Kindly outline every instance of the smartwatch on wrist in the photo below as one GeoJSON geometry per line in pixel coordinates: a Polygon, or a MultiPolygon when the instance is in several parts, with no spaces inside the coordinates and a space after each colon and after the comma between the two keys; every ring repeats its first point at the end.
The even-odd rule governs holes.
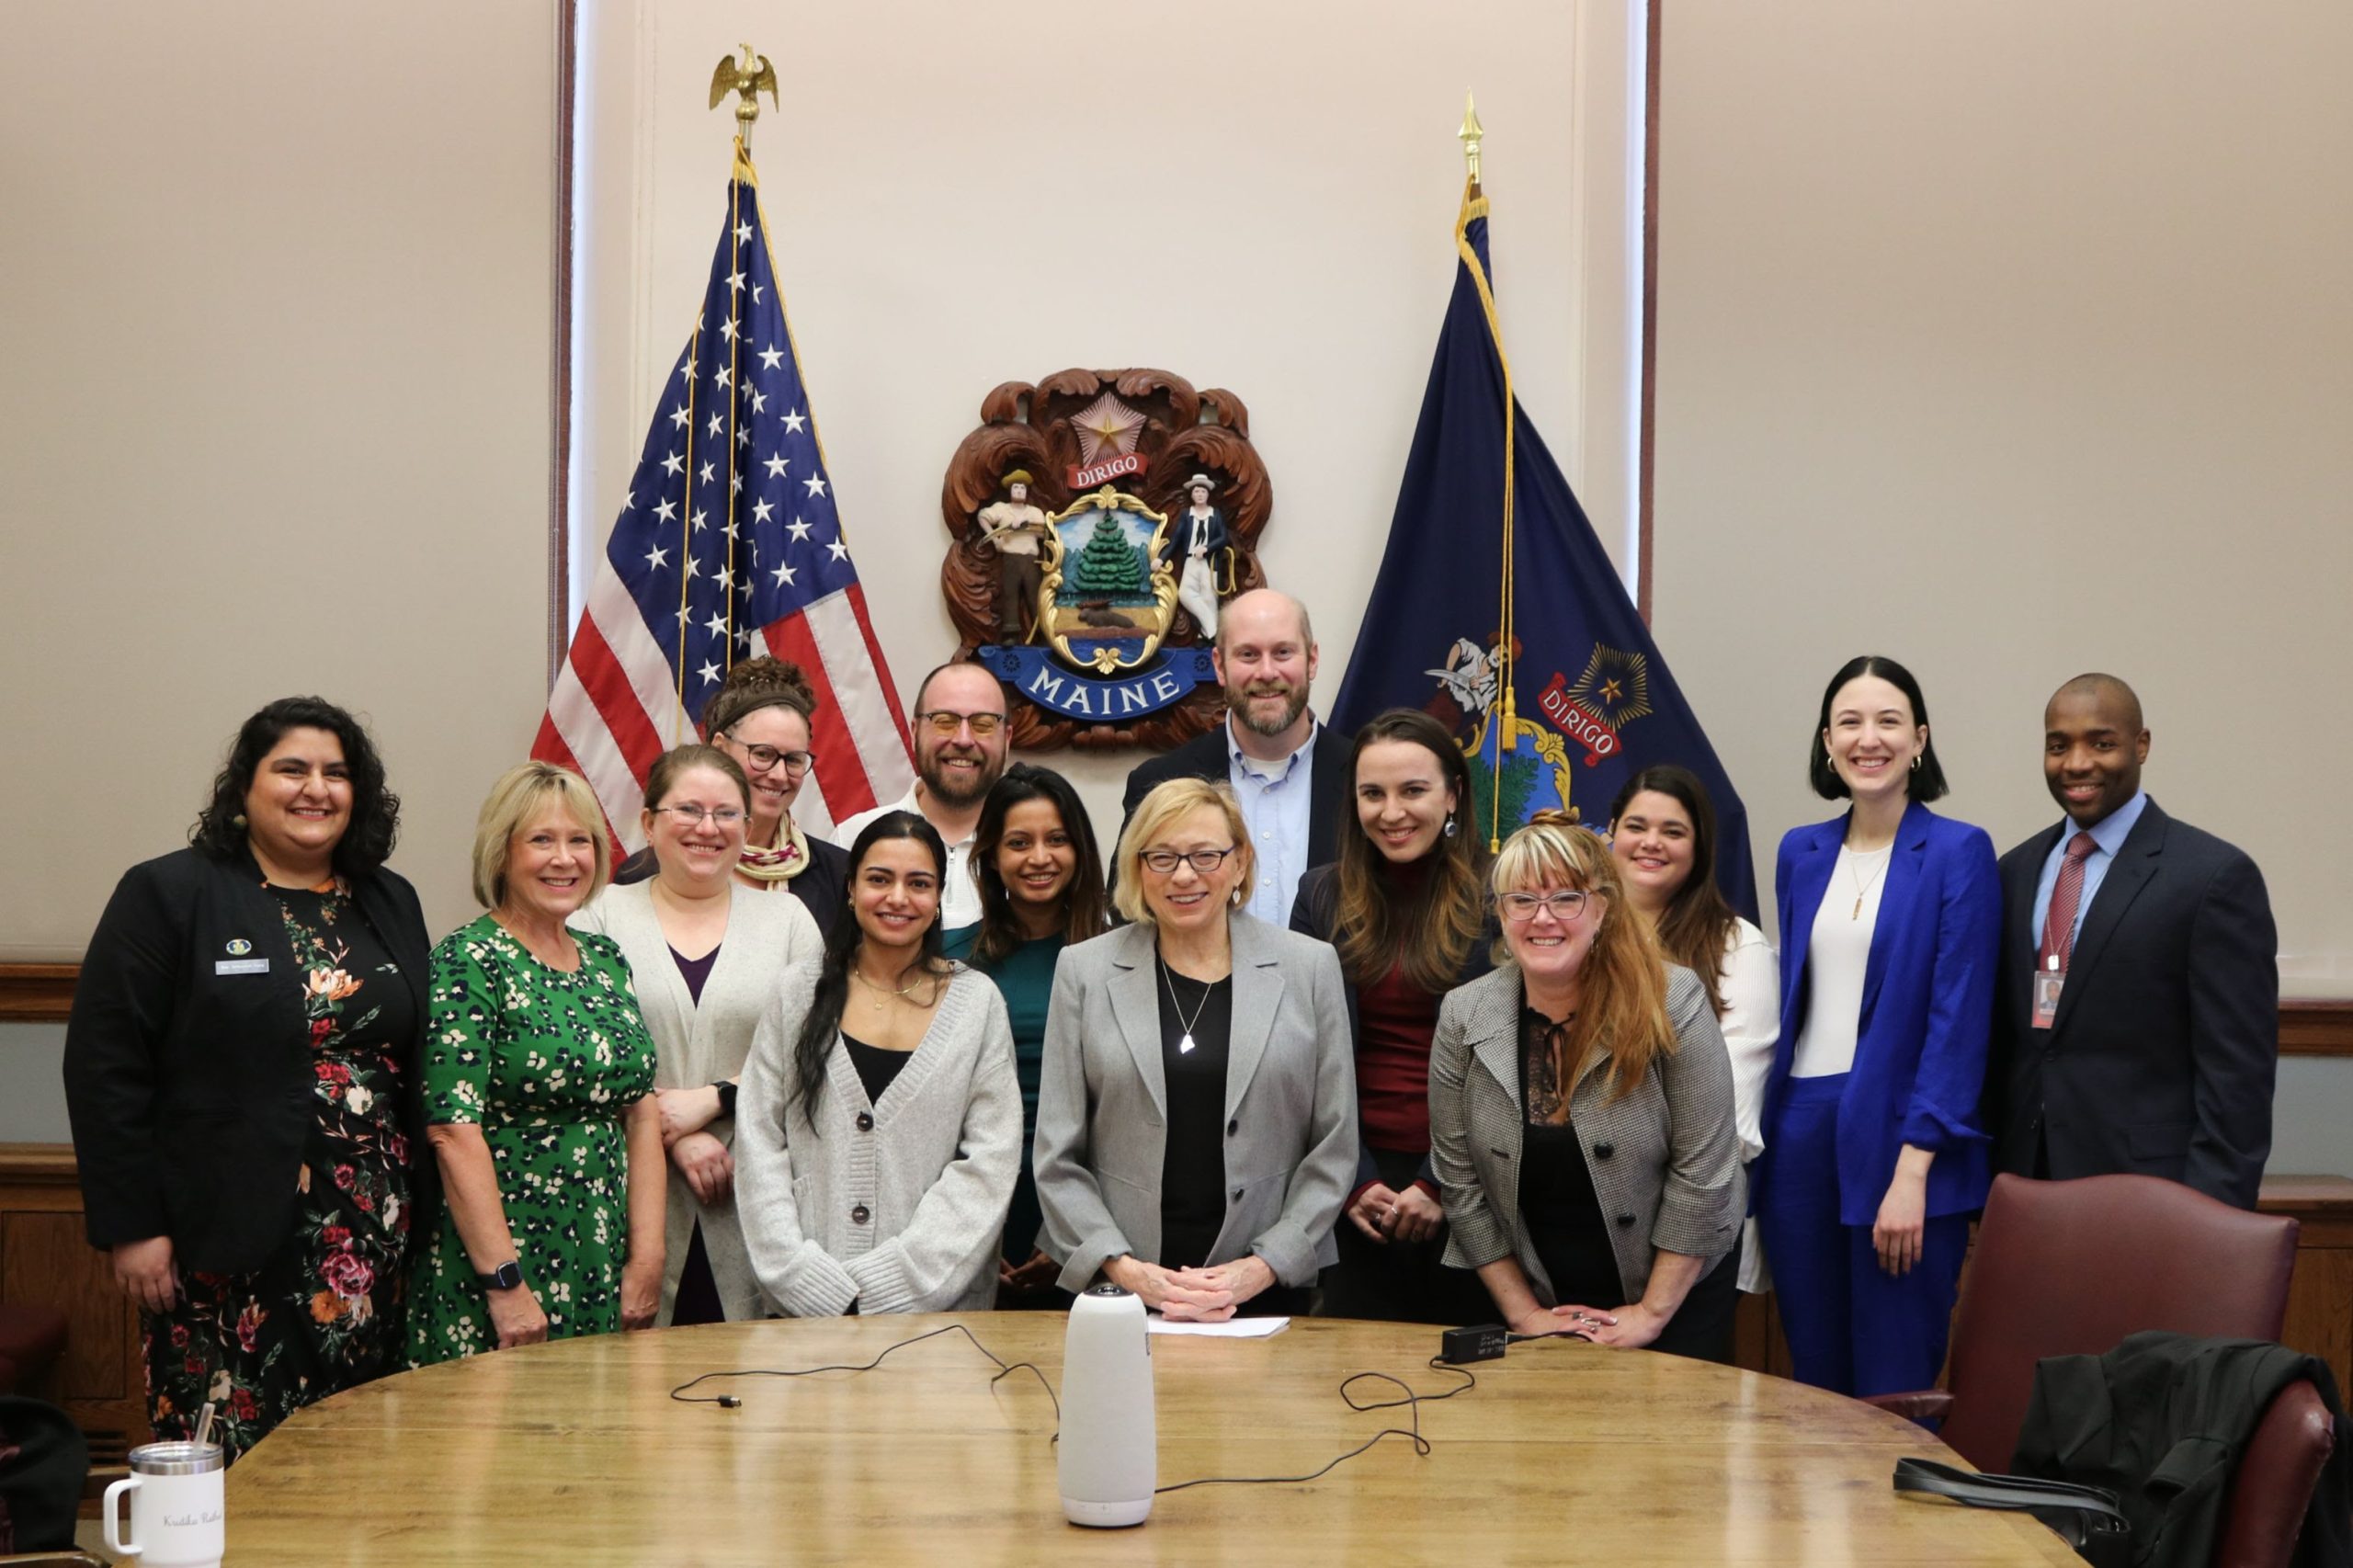
{"type": "Polygon", "coordinates": [[[738,1092],[738,1085],[731,1081],[721,1080],[711,1085],[718,1096],[719,1107],[717,1115],[721,1118],[732,1118],[735,1115],[738,1092]]]}
{"type": "Polygon", "coordinates": [[[488,1273],[477,1273],[477,1280],[487,1290],[513,1290],[524,1284],[518,1259],[508,1259],[488,1273]]]}

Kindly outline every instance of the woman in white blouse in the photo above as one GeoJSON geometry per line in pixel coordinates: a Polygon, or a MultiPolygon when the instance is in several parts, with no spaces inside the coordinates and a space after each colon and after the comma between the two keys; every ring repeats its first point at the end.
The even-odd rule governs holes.
{"type": "MultiPolygon", "coordinates": [[[[1684,767],[1662,765],[1643,769],[1626,781],[1612,804],[1608,835],[1630,905],[1651,926],[1669,962],[1693,970],[1708,991],[1733,1066],[1736,1129],[1744,1165],[1755,1161],[1763,1149],[1761,1122],[1765,1086],[1780,1029],[1777,952],[1758,926],[1737,915],[1722,896],[1715,876],[1718,835],[1716,815],[1702,780],[1684,767]]],[[[1736,1273],[1738,1290],[1757,1293],[1770,1289],[1753,1219],[1745,1224],[1736,1253],[1737,1270],[1719,1268],[1696,1289],[1729,1295],[1736,1273]]]]}
{"type": "Polygon", "coordinates": [[[666,1228],[668,1262],[657,1324],[756,1319],[760,1297],[733,1202],[734,1099],[755,1030],[776,996],[788,991],[805,993],[814,977],[822,943],[815,924],[799,900],[766,898],[734,876],[749,811],[747,777],[733,757],[719,748],[698,744],[680,746],[658,758],[651,770],[642,821],[657,874],[634,885],[609,887],[571,924],[612,937],[630,963],[639,1006],[657,1051],[657,1101],[670,1170],[666,1228]]]}

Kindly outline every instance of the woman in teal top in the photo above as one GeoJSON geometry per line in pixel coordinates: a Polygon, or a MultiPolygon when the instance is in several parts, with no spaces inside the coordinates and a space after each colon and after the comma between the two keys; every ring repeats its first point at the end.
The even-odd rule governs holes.
{"type": "Polygon", "coordinates": [[[645,1327],[654,1322],[664,1277],[666,1176],[654,1085],[655,1053],[641,1016],[627,962],[609,936],[569,930],[565,919],[601,888],[611,860],[596,801],[576,775],[540,762],[513,768],[494,789],[478,824],[473,891],[491,912],[443,938],[432,954],[422,1079],[427,1131],[448,1194],[439,1227],[417,1260],[409,1313],[409,1361],[415,1366],[549,1339],[645,1327]]]}
{"type": "Polygon", "coordinates": [[[1052,1287],[1058,1266],[1036,1245],[1042,1221],[1031,1167],[1044,1036],[1057,960],[1064,947],[1103,933],[1109,925],[1100,857],[1086,812],[1071,784],[1058,773],[1024,763],[1009,767],[987,796],[975,832],[970,863],[983,907],[979,924],[948,935],[944,949],[993,978],[1006,1001],[1012,1030],[1024,1112],[1023,1158],[1003,1239],[999,1307],[1052,1306],[1067,1301],[1052,1287]]]}

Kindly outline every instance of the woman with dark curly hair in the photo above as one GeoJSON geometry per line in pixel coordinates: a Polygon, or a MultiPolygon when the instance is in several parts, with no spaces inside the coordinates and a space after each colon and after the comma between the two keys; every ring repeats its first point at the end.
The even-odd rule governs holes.
{"type": "Polygon", "coordinates": [[[417,1074],[429,942],[415,892],[382,864],[395,844],[399,804],[367,733],[349,713],[315,697],[273,701],[243,724],[186,848],[134,867],[123,876],[87,948],[67,1032],[64,1074],[89,1239],[112,1255],[115,1278],[141,1310],[151,1420],[158,1437],[190,1437],[200,1406],[216,1405],[215,1431],[232,1460],[299,1407],[392,1369],[401,1345],[409,1234],[430,1221],[435,1180],[424,1149],[417,1074]]]}

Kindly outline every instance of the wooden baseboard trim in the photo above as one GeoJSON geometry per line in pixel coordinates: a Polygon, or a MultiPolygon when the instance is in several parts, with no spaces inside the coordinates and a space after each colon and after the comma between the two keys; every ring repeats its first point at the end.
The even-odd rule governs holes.
{"type": "Polygon", "coordinates": [[[69,1013],[80,966],[70,963],[0,964],[0,1022],[26,1023],[63,1021],[69,1013]]]}
{"type": "Polygon", "coordinates": [[[2280,1008],[2280,1053],[2284,1056],[2353,1057],[2353,999],[2302,999],[2283,1002],[2280,1008]]]}

